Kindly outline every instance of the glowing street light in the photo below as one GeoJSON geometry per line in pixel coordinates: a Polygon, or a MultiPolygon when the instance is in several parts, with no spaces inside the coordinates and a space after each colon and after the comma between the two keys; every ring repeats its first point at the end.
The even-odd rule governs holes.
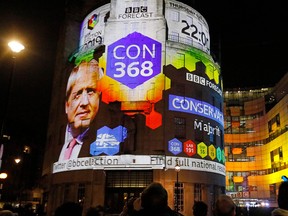
{"type": "MultiPolygon", "coordinates": [[[[9,140],[10,138],[11,137],[6,134],[4,134],[4,130],[6,122],[7,114],[7,112],[9,105],[10,94],[12,86],[12,81],[13,75],[15,72],[16,58],[16,54],[20,52],[24,49],[25,49],[24,45],[23,45],[19,42],[14,40],[14,41],[9,42],[8,45],[13,53],[13,59],[12,72],[11,70],[8,84],[8,92],[6,97],[6,101],[4,101],[5,106],[4,115],[4,119],[2,119],[0,138],[1,151],[0,158],[0,162],[2,159],[3,149],[3,145],[2,141],[4,141],[4,137],[5,138],[9,140]]],[[[1,169],[1,165],[0,163],[0,167],[1,169]]]]}
{"type": "Polygon", "coordinates": [[[12,51],[12,52],[17,53],[21,52],[25,47],[20,42],[16,41],[12,41],[8,43],[8,45],[12,51]]]}
{"type": "Polygon", "coordinates": [[[7,173],[0,173],[0,179],[5,179],[9,176],[8,175],[7,173]]]}
{"type": "Polygon", "coordinates": [[[21,161],[21,159],[19,158],[15,158],[14,160],[16,164],[20,163],[21,161]]]}
{"type": "Polygon", "coordinates": [[[0,200],[2,198],[2,194],[3,184],[4,180],[8,177],[8,174],[3,172],[4,173],[0,173],[0,181],[1,179],[0,184],[0,200]]]}
{"type": "MultiPolygon", "coordinates": [[[[0,139],[2,140],[4,136],[4,132],[5,122],[7,114],[9,100],[11,88],[12,78],[15,71],[16,57],[17,56],[13,55],[13,67],[11,73],[10,71],[10,76],[8,85],[8,89],[6,105],[5,104],[6,108],[4,111],[4,120],[2,122],[1,131],[1,135],[0,139]]],[[[9,42],[8,45],[13,53],[18,53],[22,51],[25,47],[19,42],[14,40],[14,41],[9,42]]]]}

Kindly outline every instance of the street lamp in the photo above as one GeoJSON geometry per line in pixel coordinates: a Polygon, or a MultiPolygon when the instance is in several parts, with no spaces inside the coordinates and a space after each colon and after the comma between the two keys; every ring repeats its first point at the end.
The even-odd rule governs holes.
{"type": "MultiPolygon", "coordinates": [[[[10,136],[6,134],[4,134],[4,130],[6,122],[7,115],[7,111],[9,106],[9,102],[12,85],[12,81],[13,75],[15,71],[16,59],[16,54],[22,51],[25,47],[20,42],[16,41],[12,41],[8,43],[8,45],[13,53],[13,57],[12,55],[13,61],[12,70],[10,73],[10,75],[8,83],[8,92],[6,97],[6,101],[4,103],[5,109],[4,107],[3,117],[2,121],[0,139],[1,143],[0,150],[1,148],[0,161],[2,160],[3,149],[3,145],[2,141],[4,141],[4,138],[8,139],[9,141],[10,137],[10,136]]],[[[1,169],[1,165],[0,163],[0,167],[1,169]]]]}
{"type": "Polygon", "coordinates": [[[8,175],[7,173],[0,173],[0,179],[5,179],[9,176],[8,175]]]}
{"type": "Polygon", "coordinates": [[[0,173],[0,201],[2,197],[3,182],[8,176],[8,174],[4,172],[2,173],[0,173]]]}
{"type": "Polygon", "coordinates": [[[20,163],[21,161],[21,159],[19,158],[15,158],[14,160],[16,164],[20,163]]]}
{"type": "Polygon", "coordinates": [[[175,168],[174,168],[176,172],[176,211],[178,214],[179,208],[179,199],[178,201],[179,197],[179,185],[178,178],[178,174],[180,171],[181,167],[180,167],[178,159],[177,158],[176,163],[175,168]]]}
{"type": "Polygon", "coordinates": [[[8,43],[8,45],[12,51],[12,52],[17,53],[21,52],[25,47],[20,42],[16,41],[12,41],[8,43]]]}

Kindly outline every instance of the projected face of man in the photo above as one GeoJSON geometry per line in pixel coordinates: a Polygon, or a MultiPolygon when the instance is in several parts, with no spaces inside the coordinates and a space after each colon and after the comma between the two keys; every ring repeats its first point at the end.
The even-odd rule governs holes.
{"type": "Polygon", "coordinates": [[[100,92],[97,92],[97,81],[99,78],[99,70],[98,63],[95,59],[95,61],[87,63],[88,62],[83,62],[76,68],[72,72],[68,82],[67,89],[67,93],[68,97],[65,104],[66,112],[69,124],[72,131],[78,133],[77,135],[85,128],[89,127],[90,123],[95,117],[98,111],[99,107],[99,100],[100,92]]]}

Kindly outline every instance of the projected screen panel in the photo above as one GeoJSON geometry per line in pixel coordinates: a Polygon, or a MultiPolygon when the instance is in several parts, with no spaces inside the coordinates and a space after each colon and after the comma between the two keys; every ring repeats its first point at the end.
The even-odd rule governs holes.
{"type": "MultiPolygon", "coordinates": [[[[166,31],[165,18],[160,10],[156,10],[156,5],[164,7],[163,1],[151,1],[127,1],[119,6],[116,0],[89,13],[83,22],[80,37],[79,51],[75,56],[75,66],[71,71],[67,83],[65,107],[67,122],[64,141],[58,161],[54,165],[58,171],[71,170],[67,164],[73,164],[77,166],[78,158],[94,157],[113,156],[134,151],[136,145],[148,144],[157,150],[164,140],[168,155],[175,156],[184,163],[186,157],[224,164],[224,151],[220,141],[223,134],[223,118],[220,102],[214,104],[209,98],[211,93],[217,102],[222,100],[221,81],[219,68],[208,54],[190,45],[181,45],[182,49],[170,48],[166,43],[166,31]],[[193,133],[188,133],[186,139],[179,140],[172,132],[165,139],[158,136],[167,125],[174,124],[174,120],[168,121],[163,119],[164,112],[168,116],[184,115],[193,123],[190,129],[193,133]],[[175,91],[175,84],[183,85],[188,89],[197,89],[204,97],[192,93],[175,91]],[[204,135],[203,140],[197,135],[197,131],[204,135]],[[143,138],[136,140],[139,133],[142,133],[143,138]],[[190,103],[190,108],[184,107],[185,103],[190,103]],[[201,63],[201,67],[197,66],[201,63]]],[[[82,164],[80,168],[86,169],[90,167],[82,164]]],[[[94,163],[89,160],[81,163],[94,163]]],[[[171,5],[171,0],[165,3],[171,5]]],[[[137,168],[136,164],[131,166],[137,168]]],[[[153,167],[159,169],[158,165],[153,167]]]]}
{"type": "Polygon", "coordinates": [[[210,41],[209,28],[207,22],[201,14],[191,7],[184,4],[180,2],[165,0],[165,17],[167,21],[168,29],[168,36],[169,40],[170,40],[185,44],[195,47],[209,54],[210,52],[210,41]]]}

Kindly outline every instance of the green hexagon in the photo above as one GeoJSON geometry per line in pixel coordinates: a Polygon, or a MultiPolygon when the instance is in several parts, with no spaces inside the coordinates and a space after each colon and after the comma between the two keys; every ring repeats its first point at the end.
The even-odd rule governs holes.
{"type": "Polygon", "coordinates": [[[223,148],[222,153],[222,160],[224,164],[226,160],[225,157],[225,152],[223,148]]]}
{"type": "Polygon", "coordinates": [[[221,162],[222,158],[222,153],[220,147],[217,147],[217,148],[216,152],[218,161],[221,162]]]}

